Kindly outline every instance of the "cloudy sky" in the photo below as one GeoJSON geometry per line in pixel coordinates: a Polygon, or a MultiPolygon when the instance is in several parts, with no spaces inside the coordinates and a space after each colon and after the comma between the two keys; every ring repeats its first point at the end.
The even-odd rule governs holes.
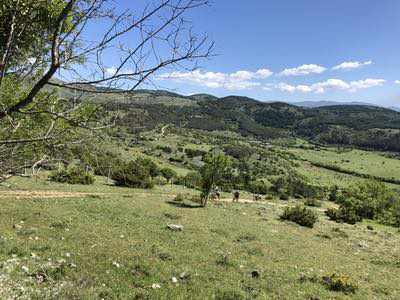
{"type": "MultiPolygon", "coordinates": [[[[198,69],[194,71],[180,70],[172,70],[159,73],[153,81],[158,89],[167,89],[184,94],[208,93],[220,96],[233,95],[243,95],[266,101],[276,100],[289,102],[311,100],[356,101],[368,102],[386,106],[393,105],[400,106],[400,0],[336,0],[332,1],[312,0],[213,0],[210,6],[193,11],[190,16],[197,31],[207,33],[216,44],[215,53],[218,55],[207,61],[201,61],[198,69]]],[[[121,0],[121,7],[133,7],[131,0],[121,0]]]]}

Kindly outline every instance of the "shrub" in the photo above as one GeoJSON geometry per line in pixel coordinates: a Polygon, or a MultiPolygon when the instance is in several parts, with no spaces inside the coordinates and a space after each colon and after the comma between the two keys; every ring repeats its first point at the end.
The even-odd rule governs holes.
{"type": "Polygon", "coordinates": [[[160,174],[165,175],[160,172],[160,169],[157,164],[150,159],[148,158],[143,158],[139,157],[138,159],[137,157],[136,163],[141,165],[147,169],[151,177],[156,177],[160,175],[160,174]]]}
{"type": "Polygon", "coordinates": [[[193,188],[200,188],[201,186],[202,178],[200,173],[198,172],[189,172],[183,179],[183,183],[186,187],[193,188]]]}
{"type": "Polygon", "coordinates": [[[289,195],[286,193],[281,193],[279,197],[280,197],[280,200],[285,200],[285,201],[289,200],[289,195]]]}
{"type": "Polygon", "coordinates": [[[345,223],[352,224],[352,225],[363,220],[362,219],[359,215],[357,215],[356,211],[353,207],[347,206],[340,206],[339,209],[330,208],[325,211],[325,213],[330,219],[331,220],[340,223],[345,223]]]}
{"type": "Polygon", "coordinates": [[[166,167],[161,169],[161,173],[165,178],[168,182],[172,179],[177,177],[178,175],[176,171],[170,168],[166,167]]]}
{"type": "Polygon", "coordinates": [[[135,161],[131,161],[125,164],[119,164],[117,167],[116,165],[113,173],[111,177],[114,181],[117,186],[123,186],[137,188],[153,188],[154,184],[147,164],[143,164],[143,160],[137,160],[135,161]]]}
{"type": "Polygon", "coordinates": [[[63,183],[76,184],[82,184],[86,185],[93,184],[95,180],[93,174],[85,170],[86,169],[81,166],[73,165],[65,169],[66,168],[59,169],[54,171],[50,173],[49,179],[52,181],[63,183]]]}
{"type": "Polygon", "coordinates": [[[184,148],[184,153],[190,158],[196,157],[198,156],[202,156],[206,154],[208,152],[199,149],[195,149],[187,148],[185,150],[184,148]]]}
{"type": "Polygon", "coordinates": [[[260,194],[264,195],[268,193],[269,191],[269,185],[262,181],[251,181],[248,188],[249,191],[256,194],[260,194]]]}
{"type": "Polygon", "coordinates": [[[321,207],[322,205],[321,201],[318,200],[314,198],[309,198],[304,201],[304,205],[312,207],[321,207]]]}
{"type": "Polygon", "coordinates": [[[323,277],[323,281],[324,283],[330,290],[335,291],[342,292],[346,294],[355,293],[355,292],[358,288],[357,284],[351,281],[349,277],[350,276],[345,275],[331,274],[333,275],[325,276],[323,277]]]}
{"type": "Polygon", "coordinates": [[[294,207],[286,207],[283,213],[280,217],[280,219],[284,220],[288,220],[296,223],[302,226],[313,228],[314,224],[317,222],[318,218],[316,214],[311,210],[299,205],[298,205],[294,207]]]}
{"type": "Polygon", "coordinates": [[[373,181],[369,181],[352,187],[339,197],[336,197],[336,203],[340,204],[339,209],[331,209],[326,211],[326,213],[330,219],[339,222],[343,222],[351,224],[355,224],[363,219],[373,219],[385,224],[398,226],[399,222],[397,221],[398,215],[399,198],[387,187],[381,183],[373,181]]]}

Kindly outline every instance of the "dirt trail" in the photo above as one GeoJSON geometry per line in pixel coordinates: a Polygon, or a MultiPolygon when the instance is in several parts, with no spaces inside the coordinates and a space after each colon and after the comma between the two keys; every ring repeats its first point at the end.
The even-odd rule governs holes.
{"type": "Polygon", "coordinates": [[[102,193],[93,193],[73,192],[51,191],[31,191],[15,190],[13,191],[0,191],[0,198],[8,198],[12,197],[19,198],[69,198],[86,196],[91,195],[102,195],[102,193]]]}

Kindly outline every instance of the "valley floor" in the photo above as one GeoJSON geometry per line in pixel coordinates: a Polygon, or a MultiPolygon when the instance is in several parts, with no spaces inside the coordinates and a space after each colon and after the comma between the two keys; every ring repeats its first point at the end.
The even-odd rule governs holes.
{"type": "Polygon", "coordinates": [[[94,186],[67,185],[50,183],[43,179],[15,178],[9,181],[10,186],[0,186],[0,299],[272,299],[400,299],[400,234],[398,229],[366,222],[355,225],[339,224],[327,220],[322,209],[333,204],[325,202],[323,208],[313,208],[319,216],[319,222],[311,229],[278,220],[285,205],[295,205],[292,201],[274,200],[252,203],[250,195],[244,195],[248,203],[231,204],[229,193],[222,197],[228,200],[202,209],[192,202],[177,203],[172,201],[177,192],[196,193],[178,186],[161,186],[148,191],[107,186],[104,179],[99,179],[94,186]],[[321,278],[334,273],[347,276],[359,287],[353,295],[329,290],[321,278]],[[166,227],[170,224],[183,225],[183,231],[172,231],[166,227]]]}

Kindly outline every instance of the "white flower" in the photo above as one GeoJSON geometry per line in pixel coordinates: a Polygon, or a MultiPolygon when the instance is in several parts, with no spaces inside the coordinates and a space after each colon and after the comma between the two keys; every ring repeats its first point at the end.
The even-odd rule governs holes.
{"type": "Polygon", "coordinates": [[[29,272],[29,268],[25,266],[22,266],[21,268],[23,272],[28,273],[29,272]]]}
{"type": "Polygon", "coordinates": [[[154,289],[158,289],[161,288],[161,285],[157,283],[153,283],[155,284],[152,284],[152,288],[154,289]]]}

